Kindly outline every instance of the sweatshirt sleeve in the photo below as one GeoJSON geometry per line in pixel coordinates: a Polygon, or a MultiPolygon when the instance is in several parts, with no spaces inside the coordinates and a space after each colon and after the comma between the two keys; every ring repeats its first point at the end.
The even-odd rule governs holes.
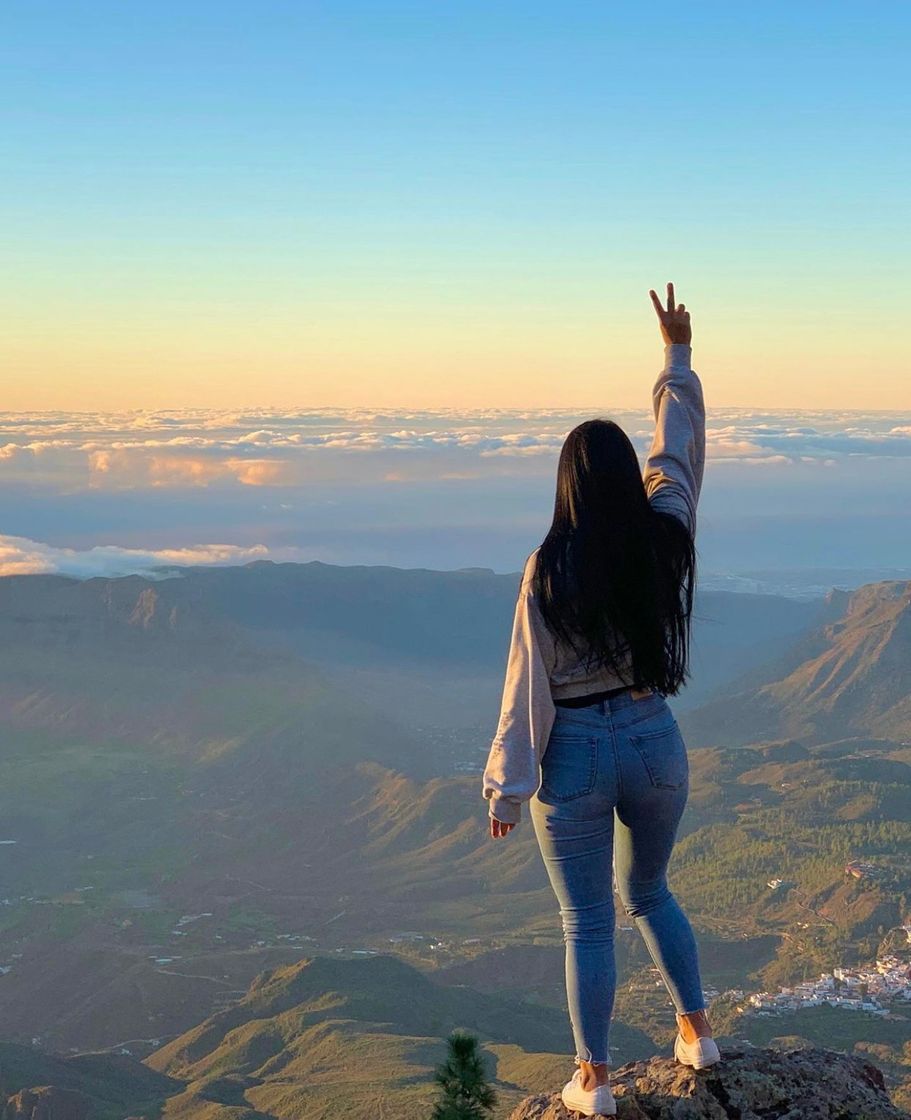
{"type": "Polygon", "coordinates": [[[532,797],[540,785],[540,764],[555,718],[555,709],[550,688],[550,672],[555,660],[555,647],[529,584],[530,565],[527,561],[516,605],[499,721],[483,775],[483,797],[489,801],[489,816],[507,823],[518,823],[521,816],[521,804],[532,797]]]}
{"type": "Polygon", "coordinates": [[[647,496],[654,509],[672,514],[682,521],[694,536],[696,525],[696,508],[702,484],[705,458],[705,411],[701,382],[691,367],[691,345],[676,343],[665,346],[665,365],[656,382],[653,391],[653,404],[656,426],[643,474],[647,496]]]}

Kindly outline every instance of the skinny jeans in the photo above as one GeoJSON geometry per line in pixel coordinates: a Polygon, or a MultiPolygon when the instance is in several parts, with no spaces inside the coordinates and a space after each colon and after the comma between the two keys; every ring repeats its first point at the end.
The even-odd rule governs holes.
{"type": "Polygon", "coordinates": [[[684,738],[664,697],[657,693],[635,700],[625,691],[580,708],[556,707],[555,722],[542,758],[540,786],[528,807],[545,868],[558,902],[563,931],[567,1001],[576,1049],[575,1062],[610,1062],[609,1035],[616,986],[613,881],[626,914],[633,918],[679,1014],[705,1008],[696,943],[690,923],[668,887],[666,871],[688,795],[689,766],[684,738]]]}

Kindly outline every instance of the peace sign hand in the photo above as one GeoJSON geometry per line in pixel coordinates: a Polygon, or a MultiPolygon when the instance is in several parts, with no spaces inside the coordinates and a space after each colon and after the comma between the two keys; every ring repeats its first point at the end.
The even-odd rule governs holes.
{"type": "Polygon", "coordinates": [[[676,343],[690,344],[692,335],[690,320],[690,314],[683,303],[675,306],[675,300],[673,283],[667,282],[667,310],[663,307],[659,298],[653,289],[649,293],[659,319],[662,336],[667,344],[676,343]]]}

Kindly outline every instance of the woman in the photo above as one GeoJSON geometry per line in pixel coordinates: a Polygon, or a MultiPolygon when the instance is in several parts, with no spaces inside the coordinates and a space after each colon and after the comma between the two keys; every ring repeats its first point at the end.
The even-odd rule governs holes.
{"type": "Polygon", "coordinates": [[[701,383],[691,368],[691,315],[667,284],[667,307],[650,291],[665,344],[665,364],[652,391],[656,430],[643,473],[627,434],[610,420],[587,420],[568,434],[560,455],[553,523],[543,543],[527,559],[517,602],[499,722],[483,777],[483,796],[489,800],[490,836],[504,838],[520,820],[521,804],[527,800],[538,844],[560,908],[566,952],[566,986],[578,1067],[561,1095],[566,1106],[588,1115],[617,1112],[608,1082],[608,1037],[615,990],[613,876],[626,913],[634,918],[677,1010],[676,1060],[700,1069],[721,1058],[707,1022],[695,940],[689,922],[667,886],[666,869],[689,790],[686,746],[665,697],[677,693],[688,677],[689,635],[695,577],[694,518],[704,466],[705,417],[701,383]]]}

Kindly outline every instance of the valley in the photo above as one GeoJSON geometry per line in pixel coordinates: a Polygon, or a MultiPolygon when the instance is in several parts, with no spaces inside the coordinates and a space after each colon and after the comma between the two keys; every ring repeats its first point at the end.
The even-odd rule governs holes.
{"type": "MultiPolygon", "coordinates": [[[[232,1089],[216,1088],[202,1056],[187,1060],[181,1042],[207,1023],[235,1022],[258,989],[311,965],[319,976],[383,975],[388,994],[429,982],[442,1010],[431,1022],[340,1012],[345,1030],[305,1009],[268,1031],[292,1050],[268,1051],[275,1067],[304,1070],[312,1047],[363,1046],[366,1069],[382,1059],[390,1102],[419,1116],[425,1077],[450,1027],[475,1022],[499,1071],[520,1070],[519,1096],[563,1060],[568,1048],[558,916],[528,822],[503,844],[490,842],[478,782],[496,715],[516,580],[487,573],[419,573],[259,563],[159,580],[14,577],[0,582],[0,633],[6,634],[0,683],[0,1004],[6,1044],[64,1058],[92,1051],[127,1063],[142,1060],[187,1088],[169,1096],[166,1115],[208,1115],[243,1099],[252,1116],[290,1117],[301,1105],[276,1092],[257,1041],[242,1062],[213,1042],[214,1066],[232,1070],[232,1089]]],[[[856,695],[903,687],[895,644],[901,642],[905,599],[888,583],[803,604],[724,593],[703,596],[696,625],[698,653],[715,693],[673,702],[690,745],[691,795],[672,866],[672,885],[698,931],[706,985],[727,1031],[757,1041],[772,1029],[764,1019],[735,1011],[752,994],[810,982],[826,971],[858,968],[887,952],[903,954],[901,928],[910,913],[911,727],[895,709],[884,735],[867,731],[867,706],[846,707],[843,672],[816,672],[814,691],[800,697],[803,722],[758,724],[752,741],[717,744],[712,713],[758,710],[811,674],[805,664],[850,664],[856,695]]],[[[673,1013],[636,932],[618,907],[617,1062],[664,1050],[673,1034],[673,1013]]],[[[822,1042],[829,1013],[853,1016],[841,1034],[880,1048],[897,1093],[908,1079],[898,1035],[911,1026],[911,1013],[896,1003],[891,1035],[842,1007],[797,1010],[801,1031],[780,1015],[782,1031],[822,1042]]]]}

